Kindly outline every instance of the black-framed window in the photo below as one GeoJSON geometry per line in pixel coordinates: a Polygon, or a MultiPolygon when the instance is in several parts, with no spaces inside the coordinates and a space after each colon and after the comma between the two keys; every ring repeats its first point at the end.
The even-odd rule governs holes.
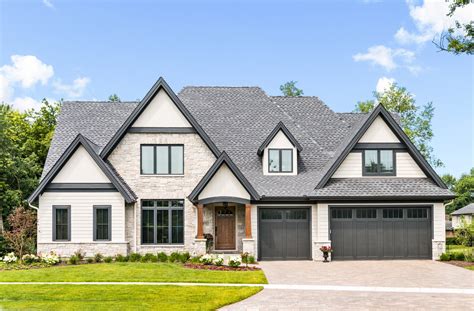
{"type": "Polygon", "coordinates": [[[184,244],[184,200],[142,200],[142,244],[184,244]]]}
{"type": "Polygon", "coordinates": [[[332,218],[337,219],[351,219],[352,217],[352,209],[350,208],[338,208],[336,209],[332,209],[332,218]]]}
{"type": "Polygon", "coordinates": [[[93,205],[93,237],[94,241],[111,241],[111,205],[93,205]]]}
{"type": "Polygon", "coordinates": [[[363,174],[366,175],[381,176],[379,175],[395,176],[395,155],[394,150],[384,150],[368,149],[363,151],[363,174]]]}
{"type": "Polygon", "coordinates": [[[268,171],[271,173],[289,173],[293,172],[293,149],[268,149],[268,171]]]}
{"type": "Polygon", "coordinates": [[[70,206],[58,206],[54,205],[53,208],[53,241],[71,241],[71,223],[70,206]]]}
{"type": "Polygon", "coordinates": [[[383,211],[383,218],[388,219],[392,219],[396,218],[400,219],[403,218],[403,209],[401,208],[384,208],[383,211]]]}
{"type": "Polygon", "coordinates": [[[180,175],[184,174],[184,145],[141,145],[141,175],[180,175]]]}

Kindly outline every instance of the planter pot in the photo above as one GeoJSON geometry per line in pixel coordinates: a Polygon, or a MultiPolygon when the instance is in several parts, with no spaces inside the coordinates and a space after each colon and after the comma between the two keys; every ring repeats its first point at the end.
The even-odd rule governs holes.
{"type": "Polygon", "coordinates": [[[329,262],[328,259],[328,252],[323,252],[324,261],[322,261],[326,263],[329,262]]]}

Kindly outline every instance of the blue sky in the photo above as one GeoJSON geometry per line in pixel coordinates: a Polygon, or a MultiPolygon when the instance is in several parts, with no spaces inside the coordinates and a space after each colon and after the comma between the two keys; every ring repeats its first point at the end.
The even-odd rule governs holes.
{"type": "MultiPolygon", "coordinates": [[[[185,85],[206,85],[261,86],[268,94],[279,95],[279,85],[289,80],[296,80],[306,95],[318,96],[336,112],[352,111],[357,101],[369,99],[377,86],[382,87],[392,79],[413,93],[419,106],[432,101],[436,109],[433,124],[435,136],[432,143],[436,154],[446,165],[437,172],[449,172],[457,176],[474,166],[473,57],[438,52],[431,39],[453,22],[445,18],[446,5],[443,1],[280,1],[73,1],[39,0],[35,1],[0,1],[0,99],[22,108],[34,106],[43,98],[86,99],[103,100],[115,92],[124,100],[135,100],[143,96],[159,76],[163,76],[177,93],[185,85]]],[[[472,6],[459,14],[460,19],[472,18],[472,6]]]]}

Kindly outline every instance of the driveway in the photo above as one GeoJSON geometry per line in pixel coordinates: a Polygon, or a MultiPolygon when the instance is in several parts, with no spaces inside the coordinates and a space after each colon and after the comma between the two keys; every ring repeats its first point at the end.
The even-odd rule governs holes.
{"type": "Polygon", "coordinates": [[[310,261],[261,262],[261,266],[265,273],[270,284],[287,285],[279,289],[265,289],[258,294],[248,299],[227,307],[222,310],[327,310],[352,310],[397,309],[416,308],[421,310],[450,309],[474,310],[474,295],[466,294],[434,293],[435,290],[448,292],[452,289],[474,289],[474,272],[444,263],[426,260],[411,260],[409,261],[337,261],[329,263],[314,262],[310,261]],[[325,286],[333,287],[327,291],[325,286]],[[297,284],[299,289],[294,288],[297,284]],[[318,286],[322,287],[319,291],[318,286]]]}

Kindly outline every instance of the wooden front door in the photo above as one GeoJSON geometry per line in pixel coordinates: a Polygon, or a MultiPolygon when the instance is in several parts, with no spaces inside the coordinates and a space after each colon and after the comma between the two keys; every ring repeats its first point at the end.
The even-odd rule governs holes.
{"type": "Polygon", "coordinates": [[[215,250],[233,250],[236,248],[235,245],[235,207],[216,207],[215,212],[215,220],[216,224],[215,233],[215,250]]]}

